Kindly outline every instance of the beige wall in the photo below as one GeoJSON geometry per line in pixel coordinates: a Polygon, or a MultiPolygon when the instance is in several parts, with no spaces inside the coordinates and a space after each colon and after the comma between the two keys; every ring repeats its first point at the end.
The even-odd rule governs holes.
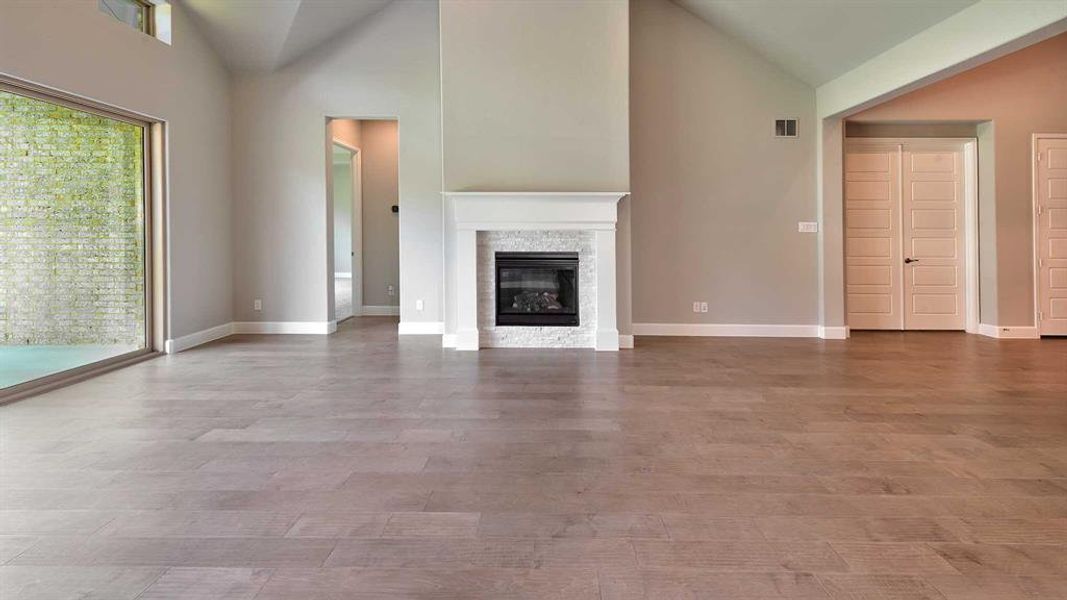
{"type": "MultiPolygon", "coordinates": [[[[629,191],[630,181],[628,104],[629,54],[628,0],[546,0],[530,1],[441,0],[441,47],[443,119],[444,191],[629,191]]],[[[621,204],[617,234],[618,327],[621,333],[630,333],[630,256],[629,205],[625,199],[621,204]]],[[[449,312],[445,315],[445,332],[455,332],[455,273],[446,273],[449,312]]],[[[452,240],[445,240],[446,264],[451,264],[452,240]]]]}
{"type": "Polygon", "coordinates": [[[98,10],[96,2],[0,2],[0,72],[166,121],[169,197],[169,225],[168,248],[171,339],[229,322],[232,318],[233,271],[231,258],[230,101],[228,73],[190,22],[180,4],[173,6],[173,45],[167,45],[125,25],[98,10]]]}
{"type": "Polygon", "coordinates": [[[332,313],[332,253],[328,252],[331,224],[327,201],[327,117],[398,118],[403,137],[399,150],[400,258],[401,320],[438,322],[442,320],[441,147],[438,9],[436,2],[397,0],[326,46],[274,73],[237,75],[234,80],[234,137],[241,140],[241,151],[234,154],[235,208],[234,244],[236,261],[234,313],[238,321],[326,321],[332,313]],[[252,310],[255,297],[264,300],[261,313],[252,310]],[[426,305],[421,313],[414,308],[420,298],[426,305]]]}
{"type": "Polygon", "coordinates": [[[376,306],[398,305],[399,295],[389,296],[386,287],[390,285],[399,290],[399,215],[392,212],[390,208],[398,203],[398,125],[396,121],[386,120],[367,120],[362,122],[363,180],[363,299],[365,305],[376,306]]]}
{"type": "Polygon", "coordinates": [[[444,150],[444,189],[450,191],[627,191],[629,184],[627,105],[628,56],[627,47],[627,2],[623,0],[588,1],[556,0],[490,2],[483,0],[449,0],[441,2],[441,36],[444,150]]]}
{"type": "MultiPolygon", "coordinates": [[[[1033,133],[1067,132],[1067,33],[1053,38],[937,83],[899,97],[850,117],[854,121],[970,120],[992,122],[995,154],[995,201],[980,200],[982,207],[995,206],[996,322],[988,322],[983,308],[983,321],[997,326],[1029,326],[1034,324],[1032,262],[1031,137],[1033,133]]],[[[981,217],[988,222],[988,208],[981,217]]]]}
{"type": "Polygon", "coordinates": [[[631,3],[631,100],[633,321],[646,323],[818,324],[816,235],[797,233],[797,221],[816,221],[814,90],[667,0],[644,0],[631,3]],[[774,118],[799,117],[800,139],[773,139],[774,118]],[[692,301],[707,301],[709,313],[693,314],[692,301]]]}

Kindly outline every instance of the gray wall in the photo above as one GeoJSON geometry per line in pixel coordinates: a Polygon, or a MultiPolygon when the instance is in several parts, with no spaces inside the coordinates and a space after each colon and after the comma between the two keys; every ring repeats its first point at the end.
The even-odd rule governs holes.
{"type": "Polygon", "coordinates": [[[363,182],[363,297],[365,305],[374,306],[398,305],[399,295],[388,296],[387,289],[390,284],[398,290],[400,274],[399,269],[399,215],[390,210],[398,201],[398,121],[385,120],[375,121],[367,120],[362,122],[363,182]]]}
{"type": "Polygon", "coordinates": [[[327,163],[326,117],[398,118],[403,137],[399,150],[400,249],[401,321],[440,321],[442,289],[440,92],[437,3],[397,0],[353,29],[350,33],[276,73],[238,76],[234,80],[234,136],[242,140],[242,151],[235,154],[235,210],[234,245],[237,264],[234,313],[238,321],[326,321],[332,313],[332,255],[329,242],[330,216],[326,199],[327,163]],[[263,312],[252,311],[254,297],[263,299],[263,312]],[[423,299],[426,307],[421,313],[415,310],[415,299],[423,299]]]}
{"type": "Polygon", "coordinates": [[[570,0],[540,0],[536,2],[486,2],[482,0],[449,0],[441,3],[441,25],[444,151],[444,186],[447,191],[627,191],[629,186],[627,99],[628,63],[628,3],[624,0],[577,2],[570,0]]]}
{"type": "Polygon", "coordinates": [[[168,46],[98,11],[97,2],[0,2],[0,72],[1,72],[167,121],[169,228],[168,244],[170,312],[170,337],[177,337],[229,322],[232,318],[233,273],[231,255],[230,105],[229,78],[225,68],[189,22],[180,3],[173,6],[173,46],[168,46]]]}
{"type": "MultiPolygon", "coordinates": [[[[627,0],[588,2],[545,0],[534,2],[486,2],[479,0],[450,0],[441,4],[444,176],[445,191],[628,191],[630,187],[629,126],[629,12],[627,0]]],[[[617,234],[618,326],[621,333],[630,333],[630,242],[628,202],[621,202],[617,234]]],[[[445,332],[455,331],[454,299],[445,320],[445,332]]],[[[449,297],[455,298],[454,272],[446,273],[449,297]]],[[[451,265],[452,240],[446,240],[446,261],[451,265]]]]}
{"type": "Polygon", "coordinates": [[[667,0],[644,0],[631,3],[631,102],[633,318],[635,323],[817,324],[818,320],[817,236],[797,232],[797,221],[816,221],[815,144],[815,101],[813,89],[667,0]],[[772,138],[774,118],[799,117],[800,139],[772,138]],[[707,301],[710,312],[695,315],[691,308],[693,301],[707,301]]]}

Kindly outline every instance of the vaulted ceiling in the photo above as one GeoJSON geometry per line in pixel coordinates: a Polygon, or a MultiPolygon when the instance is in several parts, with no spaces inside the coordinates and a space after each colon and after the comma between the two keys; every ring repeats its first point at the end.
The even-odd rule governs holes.
{"type": "Polygon", "coordinates": [[[673,0],[678,4],[723,32],[739,40],[809,84],[817,86],[831,80],[973,4],[978,0],[673,0]]]}
{"type": "Polygon", "coordinates": [[[188,8],[197,26],[231,69],[242,71],[269,71],[285,65],[382,9],[390,0],[184,0],[183,4],[188,8]]]}
{"type": "MultiPolygon", "coordinates": [[[[673,0],[697,16],[750,47],[814,87],[823,84],[969,6],[978,0],[673,0]]],[[[391,0],[183,0],[194,20],[231,69],[242,71],[269,71],[285,65],[384,8],[391,0]]]]}

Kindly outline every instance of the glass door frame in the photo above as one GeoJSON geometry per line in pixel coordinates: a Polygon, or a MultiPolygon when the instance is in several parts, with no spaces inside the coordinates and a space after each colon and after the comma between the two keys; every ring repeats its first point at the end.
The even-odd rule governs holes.
{"type": "Polygon", "coordinates": [[[70,369],[64,370],[0,389],[0,404],[71,384],[100,374],[161,355],[168,329],[169,311],[167,302],[165,200],[165,122],[97,102],[88,99],[0,74],[0,91],[22,96],[138,126],[142,131],[142,185],[144,286],[145,336],[142,348],[70,369]]]}

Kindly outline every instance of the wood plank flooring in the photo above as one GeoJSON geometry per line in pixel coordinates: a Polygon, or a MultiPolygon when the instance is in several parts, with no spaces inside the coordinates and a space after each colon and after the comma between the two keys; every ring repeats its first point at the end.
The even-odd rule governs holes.
{"type": "Polygon", "coordinates": [[[465,354],[440,349],[438,337],[397,339],[389,317],[346,321],[335,336],[238,336],[0,408],[0,598],[291,600],[388,598],[585,599],[1067,598],[1067,340],[1003,341],[952,333],[862,333],[843,343],[801,339],[641,338],[637,350],[624,352],[493,350],[465,354]]]}

